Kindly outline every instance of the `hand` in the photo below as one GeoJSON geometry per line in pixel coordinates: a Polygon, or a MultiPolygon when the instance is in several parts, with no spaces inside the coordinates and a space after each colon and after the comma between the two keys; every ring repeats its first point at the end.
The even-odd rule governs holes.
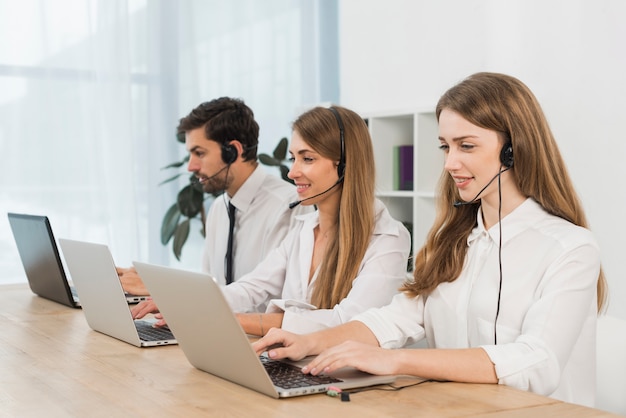
{"type": "Polygon", "coordinates": [[[354,367],[359,370],[378,375],[388,375],[397,374],[395,359],[404,350],[391,350],[357,342],[352,341],[348,341],[323,351],[318,356],[301,370],[305,373],[309,373],[313,375],[324,374],[330,373],[343,367],[354,367]]]}
{"type": "MultiPolygon", "coordinates": [[[[142,318],[148,314],[154,313],[158,313],[159,311],[155,303],[152,299],[148,299],[137,304],[131,307],[131,314],[133,319],[138,319],[142,318]]],[[[159,313],[158,319],[162,319],[162,317],[159,313]]]]}
{"type": "Polygon", "coordinates": [[[157,313],[153,316],[158,320],[152,325],[155,327],[162,327],[167,326],[167,324],[161,313],[157,313]]]}
{"type": "Polygon", "coordinates": [[[310,351],[309,337],[302,335],[296,335],[278,328],[271,328],[264,337],[258,340],[251,345],[258,355],[267,350],[269,358],[277,359],[288,358],[292,360],[300,360],[308,355],[310,351]]]}
{"type": "Polygon", "coordinates": [[[125,292],[134,295],[149,295],[149,293],[145,286],[134,267],[126,268],[116,267],[117,273],[123,288],[125,292]]]}

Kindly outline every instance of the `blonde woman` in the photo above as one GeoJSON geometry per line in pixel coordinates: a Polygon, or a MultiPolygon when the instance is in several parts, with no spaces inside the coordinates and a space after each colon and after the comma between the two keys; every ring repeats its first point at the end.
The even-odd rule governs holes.
{"type": "Polygon", "coordinates": [[[284,347],[270,349],[269,357],[300,359],[307,355],[320,354],[302,370],[315,375],[350,365],[375,374],[406,374],[439,380],[502,384],[572,402],[593,406],[595,394],[595,336],[597,312],[602,308],[606,295],[606,284],[601,270],[599,249],[587,225],[583,211],[543,112],[531,91],[517,79],[503,74],[477,73],[448,90],[440,99],[436,109],[439,126],[439,144],[445,159],[443,176],[440,185],[438,215],[425,244],[416,254],[414,278],[388,306],[367,311],[346,324],[320,332],[300,336],[273,329],[253,346],[259,353],[278,343],[284,347]],[[400,349],[426,337],[429,349],[400,349]]]}
{"type": "Polygon", "coordinates": [[[349,109],[336,106],[329,108],[317,107],[303,114],[294,122],[289,151],[292,162],[289,176],[296,184],[299,200],[292,203],[292,207],[299,205],[313,205],[318,209],[313,213],[296,217],[296,223],[278,248],[271,253],[256,269],[233,284],[223,288],[224,294],[234,310],[239,313],[239,321],[249,334],[263,335],[272,327],[280,327],[298,333],[309,332],[341,324],[370,308],[382,306],[390,302],[405,280],[410,246],[410,234],[400,222],[392,218],[385,207],[374,195],[375,167],[372,143],[367,126],[361,117],[349,109]],[[269,300],[269,305],[265,313],[248,313],[269,300]]]}

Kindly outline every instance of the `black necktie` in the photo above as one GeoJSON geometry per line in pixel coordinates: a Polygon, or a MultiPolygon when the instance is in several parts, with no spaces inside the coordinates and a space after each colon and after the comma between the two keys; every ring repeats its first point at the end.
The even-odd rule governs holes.
{"type": "Polygon", "coordinates": [[[235,213],[236,209],[234,205],[229,202],[228,206],[229,224],[229,231],[227,248],[226,259],[226,267],[225,272],[226,280],[226,284],[229,284],[233,282],[233,235],[235,220],[235,213]]]}

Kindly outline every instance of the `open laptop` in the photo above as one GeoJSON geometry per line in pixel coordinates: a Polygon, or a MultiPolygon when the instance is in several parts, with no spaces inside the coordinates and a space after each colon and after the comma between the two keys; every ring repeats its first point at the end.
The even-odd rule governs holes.
{"type": "MultiPolygon", "coordinates": [[[[75,308],[79,308],[81,304],[77,293],[65,270],[48,217],[44,216],[26,214],[8,213],[8,218],[29,285],[33,293],[50,300],[75,308]]],[[[147,296],[126,294],[127,303],[137,303],[147,298],[147,296]]]]}
{"type": "Polygon", "coordinates": [[[88,325],[94,330],[139,347],[149,347],[176,344],[175,338],[167,327],[161,328],[153,328],[153,322],[142,320],[133,320],[126,298],[117,274],[110,251],[106,245],[65,239],[58,240],[81,301],[82,306],[88,325]]]}
{"type": "Polygon", "coordinates": [[[8,218],[27,279],[32,292],[44,298],[75,308],[79,308],[80,304],[74,288],[70,284],[65,272],[48,217],[13,213],[8,213],[8,218]]]}
{"type": "MultiPolygon", "coordinates": [[[[291,387],[274,383],[268,372],[277,365],[302,366],[307,362],[292,362],[271,360],[265,356],[258,357],[252,348],[249,340],[229,306],[215,280],[209,275],[185,271],[138,262],[132,262],[138,271],[190,363],[196,368],[275,398],[289,397],[324,392],[332,385],[344,389],[391,383],[395,380],[395,376],[375,376],[353,369],[345,369],[330,375],[331,381],[319,380],[305,386],[291,387]]],[[[297,366],[295,375],[300,378],[316,378],[316,376],[304,375],[297,366]]]]}

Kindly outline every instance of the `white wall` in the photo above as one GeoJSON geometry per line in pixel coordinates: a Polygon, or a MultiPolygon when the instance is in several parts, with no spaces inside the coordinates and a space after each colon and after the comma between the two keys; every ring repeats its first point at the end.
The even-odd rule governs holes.
{"type": "Polygon", "coordinates": [[[534,91],[547,115],[602,250],[603,266],[609,283],[610,299],[608,313],[626,320],[626,214],[626,191],[622,184],[626,181],[626,127],[620,122],[626,118],[626,1],[617,0],[340,0],[340,73],[341,103],[360,112],[370,112],[428,106],[434,107],[439,96],[448,88],[469,74],[479,71],[503,72],[518,77],[534,91]]]}

